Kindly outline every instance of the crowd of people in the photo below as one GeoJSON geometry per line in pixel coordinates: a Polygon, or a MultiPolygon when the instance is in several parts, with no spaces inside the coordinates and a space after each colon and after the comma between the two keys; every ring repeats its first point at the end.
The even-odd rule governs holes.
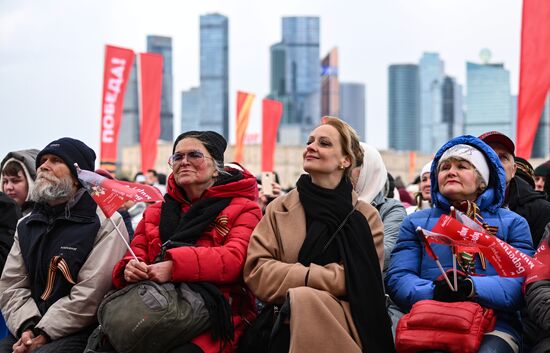
{"type": "MultiPolygon", "coordinates": [[[[208,311],[208,328],[183,344],[164,344],[157,353],[190,353],[245,352],[241,341],[262,311],[273,313],[266,349],[272,353],[395,352],[400,323],[416,304],[426,299],[439,303],[472,302],[495,313],[496,323],[483,336],[476,351],[483,353],[550,352],[550,275],[525,286],[523,277],[502,277],[476,248],[433,244],[430,252],[418,234],[418,227],[431,231],[440,217],[458,210],[491,235],[532,257],[537,248],[550,247],[550,160],[534,169],[527,160],[516,156],[513,140],[495,130],[479,136],[459,136],[445,143],[421,169],[416,187],[407,187],[401,177],[389,174],[378,149],[360,141],[352,127],[339,118],[325,117],[309,135],[303,154],[303,171],[294,188],[285,191],[275,178],[269,194],[262,191],[261,181],[242,165],[223,160],[228,141],[214,131],[188,131],[176,137],[168,163],[172,171],[167,177],[153,170],[137,174],[132,181],[156,186],[164,195],[164,203],[126,202],[109,220],[78,178],[77,166],[115,180],[110,172],[94,168],[97,154],[83,142],[66,136],[38,149],[9,152],[0,165],[0,307],[4,324],[0,353],[96,352],[88,346],[98,327],[97,310],[108,293],[145,281],[189,289],[199,293],[208,311]],[[451,284],[442,271],[455,269],[455,286],[451,284]]],[[[435,349],[428,345],[415,351],[454,353],[453,349],[435,349]]],[[[106,341],[100,352],[116,352],[106,341]]]]}

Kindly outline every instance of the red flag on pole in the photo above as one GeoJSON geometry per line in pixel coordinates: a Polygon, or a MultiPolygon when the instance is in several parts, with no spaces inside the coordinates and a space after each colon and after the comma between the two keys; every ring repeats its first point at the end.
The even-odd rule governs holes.
{"type": "Polygon", "coordinates": [[[262,166],[261,171],[273,171],[273,161],[278,128],[283,111],[283,106],[281,102],[274,100],[264,99],[262,102],[262,160],[261,164],[262,166]]]}
{"type": "Polygon", "coordinates": [[[550,88],[550,0],[524,0],[523,8],[521,42],[520,73],[517,125],[517,133],[516,154],[527,159],[530,158],[537,128],[543,110],[545,99],[550,88]]]}
{"type": "Polygon", "coordinates": [[[107,218],[110,218],[122,205],[125,201],[130,200],[138,202],[149,202],[164,201],[163,197],[159,190],[152,186],[134,183],[118,181],[114,179],[110,179],[94,172],[77,168],[78,178],[97,204],[101,209],[107,218]]]}
{"type": "Polygon", "coordinates": [[[237,109],[236,134],[235,157],[235,161],[242,164],[243,158],[244,138],[249,121],[250,110],[255,96],[254,94],[238,91],[237,94],[237,109]]]}
{"type": "Polygon", "coordinates": [[[443,214],[432,229],[433,232],[445,235],[452,239],[460,242],[458,245],[464,244],[473,248],[477,248],[487,259],[493,266],[498,274],[503,277],[521,277],[527,275],[527,271],[534,269],[541,264],[536,260],[507,243],[496,237],[470,228],[451,217],[443,214]]]}
{"type": "Polygon", "coordinates": [[[154,166],[157,155],[157,142],[160,135],[160,119],[161,105],[163,60],[162,55],[154,53],[140,53],[138,61],[138,72],[140,111],[140,116],[141,126],[140,131],[141,153],[141,169],[144,174],[150,169],[154,169],[154,166]]]}
{"type": "Polygon", "coordinates": [[[103,87],[101,117],[100,138],[100,164],[102,168],[112,172],[116,171],[117,152],[119,131],[121,122],[124,97],[129,76],[132,66],[134,58],[134,52],[128,49],[106,45],[105,53],[103,87]]]}
{"type": "Polygon", "coordinates": [[[527,269],[527,273],[524,285],[527,285],[536,281],[545,280],[550,279],[550,248],[548,238],[542,240],[538,249],[533,258],[538,261],[542,265],[537,266],[533,269],[527,269]]]}

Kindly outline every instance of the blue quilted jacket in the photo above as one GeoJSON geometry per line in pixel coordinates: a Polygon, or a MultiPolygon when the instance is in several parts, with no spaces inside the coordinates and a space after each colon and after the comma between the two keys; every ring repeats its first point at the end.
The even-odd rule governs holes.
{"type": "MultiPolygon", "coordinates": [[[[529,228],[526,219],[507,209],[501,208],[505,193],[505,173],[498,157],[492,149],[482,141],[472,136],[456,137],[444,145],[436,154],[431,172],[431,191],[434,208],[418,211],[405,218],[401,226],[396,245],[392,253],[386,280],[387,288],[392,298],[403,310],[408,311],[415,302],[433,298],[433,281],[441,275],[435,261],[428,256],[415,231],[418,226],[430,230],[442,214],[449,214],[450,202],[439,192],[436,173],[438,161],[445,150],[457,144],[468,144],[474,146],[483,152],[489,164],[490,170],[490,178],[488,187],[484,193],[479,196],[476,202],[485,221],[490,225],[498,227],[497,237],[531,256],[534,252],[529,228]]],[[[524,304],[521,289],[523,278],[507,278],[499,277],[493,267],[487,261],[487,269],[483,269],[476,255],[476,276],[472,277],[476,293],[476,300],[480,305],[494,309],[497,316],[497,329],[511,334],[516,338],[517,342],[521,342],[521,330],[518,311],[524,304]]],[[[435,244],[432,246],[445,270],[452,269],[452,255],[449,247],[435,244]]]]}

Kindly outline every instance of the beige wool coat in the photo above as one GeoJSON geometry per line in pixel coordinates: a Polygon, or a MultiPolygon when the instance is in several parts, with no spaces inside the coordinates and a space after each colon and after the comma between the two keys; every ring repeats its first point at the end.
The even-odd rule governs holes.
{"type": "MultiPolygon", "coordinates": [[[[348,353],[361,353],[361,345],[352,318],[348,302],[338,299],[346,294],[344,265],[333,263],[323,266],[312,264],[308,267],[298,263],[298,255],[306,234],[306,223],[304,210],[299,200],[299,193],[295,189],[287,194],[276,199],[267,206],[266,213],[253,232],[249,245],[244,271],[245,282],[259,299],[269,303],[282,304],[288,294],[291,305],[290,332],[290,353],[333,353],[337,352],[348,353]],[[304,281],[309,270],[308,285],[304,281]]],[[[383,225],[377,210],[366,202],[358,201],[356,209],[364,215],[370,226],[381,270],[384,262],[383,225]]],[[[357,202],[357,195],[353,193],[353,203],[357,202]]]]}

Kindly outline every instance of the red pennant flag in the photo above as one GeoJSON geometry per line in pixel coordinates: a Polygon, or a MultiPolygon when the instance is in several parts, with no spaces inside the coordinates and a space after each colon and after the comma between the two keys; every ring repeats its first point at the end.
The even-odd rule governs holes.
{"type": "Polygon", "coordinates": [[[131,50],[107,45],[105,51],[103,87],[101,118],[100,147],[100,167],[114,173],[116,168],[118,140],[123,108],[123,102],[129,75],[131,70],[134,58],[134,52],[131,50]]]}
{"type": "Polygon", "coordinates": [[[521,42],[519,95],[518,100],[517,132],[516,155],[529,159],[531,154],[536,132],[542,113],[546,96],[550,87],[550,31],[550,0],[524,0],[523,7],[521,42]]]}
{"type": "Polygon", "coordinates": [[[534,267],[536,268],[531,269],[527,269],[527,273],[525,281],[525,286],[536,281],[545,280],[550,279],[550,248],[548,238],[543,239],[533,258],[541,264],[534,267]]]}
{"type": "Polygon", "coordinates": [[[270,172],[273,171],[273,161],[278,128],[283,111],[283,106],[281,102],[274,100],[264,99],[262,102],[263,111],[262,122],[262,171],[266,171],[270,172]]]}
{"type": "Polygon", "coordinates": [[[104,177],[94,172],[77,168],[78,178],[97,204],[108,219],[123,205],[125,201],[130,200],[138,202],[150,202],[163,201],[163,197],[159,190],[151,186],[146,185],[120,181],[104,177]]]}
{"type": "Polygon", "coordinates": [[[86,170],[77,169],[79,179],[97,204],[102,210],[106,217],[109,218],[124,204],[125,200],[131,199],[135,196],[136,191],[121,184],[115,180],[106,178],[94,172],[86,170]]]}
{"type": "Polygon", "coordinates": [[[428,254],[433,260],[438,260],[438,258],[427,239],[424,233],[424,230],[420,227],[418,227],[417,230],[417,234],[420,239],[425,247],[428,254]]]}
{"type": "Polygon", "coordinates": [[[117,181],[120,183],[136,191],[136,193],[131,200],[137,202],[147,202],[147,203],[151,202],[164,201],[164,198],[160,190],[156,187],[144,184],[122,181],[117,181]]]}
{"type": "Polygon", "coordinates": [[[235,161],[238,163],[242,163],[243,159],[244,137],[249,123],[249,117],[252,104],[255,97],[254,94],[238,91],[237,94],[237,110],[236,133],[235,156],[235,161]]]}
{"type": "Polygon", "coordinates": [[[478,249],[487,259],[493,266],[498,274],[503,277],[521,277],[527,275],[527,271],[532,270],[540,263],[534,259],[507,243],[494,236],[470,228],[451,217],[443,214],[431,231],[443,234],[452,239],[461,242],[457,245],[465,244],[467,246],[478,249]]]}
{"type": "Polygon", "coordinates": [[[157,155],[157,144],[160,133],[161,98],[162,92],[162,81],[163,59],[162,55],[154,53],[140,53],[138,62],[139,78],[140,116],[141,126],[140,131],[141,153],[141,169],[144,174],[150,169],[154,169],[154,166],[157,155]]]}

